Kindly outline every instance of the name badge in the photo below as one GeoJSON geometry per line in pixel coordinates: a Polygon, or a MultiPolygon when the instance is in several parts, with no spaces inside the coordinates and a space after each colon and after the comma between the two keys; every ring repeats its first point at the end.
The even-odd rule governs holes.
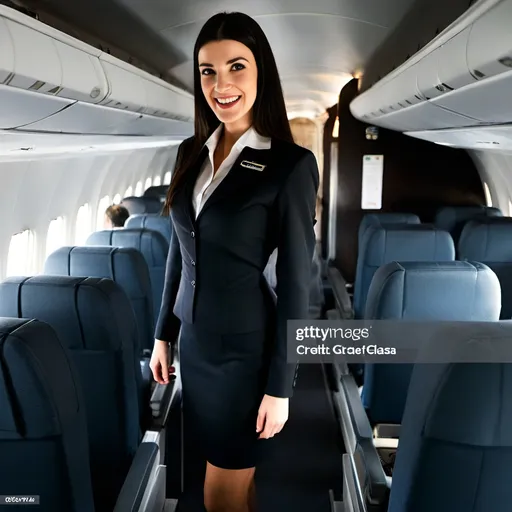
{"type": "Polygon", "coordinates": [[[266,167],[266,165],[261,164],[245,160],[241,162],[241,166],[242,166],[246,168],[258,171],[263,171],[266,167]]]}

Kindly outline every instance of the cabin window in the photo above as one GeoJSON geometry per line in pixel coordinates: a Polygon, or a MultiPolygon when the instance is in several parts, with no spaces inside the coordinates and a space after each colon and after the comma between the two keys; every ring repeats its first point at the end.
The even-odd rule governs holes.
{"type": "Polygon", "coordinates": [[[99,230],[105,229],[104,228],[105,210],[111,205],[110,198],[109,196],[104,196],[104,197],[100,199],[98,206],[97,217],[97,224],[96,229],[99,230]]]}
{"type": "Polygon", "coordinates": [[[133,190],[132,186],[129,186],[126,191],[124,195],[125,199],[127,197],[131,197],[133,194],[133,190]]]}
{"type": "Polygon", "coordinates": [[[145,190],[149,189],[152,185],[152,181],[151,178],[147,178],[145,182],[144,189],[145,190]]]}
{"type": "Polygon", "coordinates": [[[121,198],[122,199],[120,194],[116,194],[113,199],[113,204],[118,204],[121,202],[121,198]]]}
{"type": "Polygon", "coordinates": [[[137,196],[142,196],[143,192],[143,186],[141,181],[140,181],[136,184],[135,191],[134,195],[137,196]]]}
{"type": "Polygon", "coordinates": [[[167,171],[164,176],[163,184],[165,185],[169,185],[171,181],[171,172],[169,171],[167,171]]]}
{"type": "Polygon", "coordinates": [[[75,245],[83,245],[92,231],[91,226],[91,210],[88,202],[79,208],[77,215],[75,231],[75,245]]]}
{"type": "Polygon", "coordinates": [[[489,188],[486,182],[483,183],[484,186],[484,190],[487,206],[492,207],[492,199],[489,188]]]}
{"type": "Polygon", "coordinates": [[[10,242],[8,255],[6,276],[26,276],[34,274],[35,250],[35,234],[30,230],[23,230],[25,231],[13,235],[10,242]]]}
{"type": "Polygon", "coordinates": [[[160,176],[156,176],[153,181],[153,186],[160,186],[161,184],[161,178],[160,176]]]}
{"type": "Polygon", "coordinates": [[[46,240],[46,256],[48,256],[55,251],[66,244],[66,239],[65,222],[64,217],[60,216],[51,221],[49,225],[46,240]]]}

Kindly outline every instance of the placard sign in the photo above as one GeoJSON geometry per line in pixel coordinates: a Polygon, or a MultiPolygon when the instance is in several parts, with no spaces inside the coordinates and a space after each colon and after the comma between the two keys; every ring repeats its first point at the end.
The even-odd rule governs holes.
{"type": "Polygon", "coordinates": [[[384,155],[363,155],[363,161],[362,184],[361,209],[382,209],[382,192],[384,155]]]}

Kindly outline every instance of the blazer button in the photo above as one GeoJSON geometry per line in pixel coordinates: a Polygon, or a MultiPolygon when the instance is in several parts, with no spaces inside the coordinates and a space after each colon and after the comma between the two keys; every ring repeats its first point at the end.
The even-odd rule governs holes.
{"type": "Polygon", "coordinates": [[[193,231],[192,230],[190,234],[193,239],[195,236],[195,232],[193,231]]]}
{"type": "Polygon", "coordinates": [[[195,283],[196,284],[194,280],[192,282],[191,280],[191,284],[194,288],[195,287],[195,283]]]}
{"type": "Polygon", "coordinates": [[[195,261],[193,260],[191,260],[191,265],[194,266],[195,266],[195,261]]]}

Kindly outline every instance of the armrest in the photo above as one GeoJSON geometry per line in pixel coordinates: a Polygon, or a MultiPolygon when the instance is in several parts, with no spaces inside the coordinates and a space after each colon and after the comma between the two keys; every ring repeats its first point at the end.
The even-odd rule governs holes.
{"type": "Polygon", "coordinates": [[[368,510],[377,510],[382,511],[387,510],[387,504],[389,499],[390,487],[390,480],[383,469],[380,457],[371,439],[361,439],[358,448],[354,454],[354,459],[357,472],[359,476],[360,484],[368,510]]]}
{"type": "Polygon", "coordinates": [[[159,449],[156,443],[149,443],[140,444],[133,461],[118,498],[113,512],[137,512],[140,507],[149,482],[152,471],[159,455],[159,449]]]}
{"type": "Polygon", "coordinates": [[[328,278],[332,287],[336,307],[340,314],[342,319],[353,319],[354,315],[351,298],[347,290],[347,283],[339,271],[339,270],[334,267],[330,267],[328,270],[328,278]]]}
{"type": "Polygon", "coordinates": [[[355,433],[358,440],[363,439],[368,439],[373,440],[373,432],[367,415],[362,403],[358,387],[352,375],[342,375],[340,380],[347,402],[355,433]]]}

